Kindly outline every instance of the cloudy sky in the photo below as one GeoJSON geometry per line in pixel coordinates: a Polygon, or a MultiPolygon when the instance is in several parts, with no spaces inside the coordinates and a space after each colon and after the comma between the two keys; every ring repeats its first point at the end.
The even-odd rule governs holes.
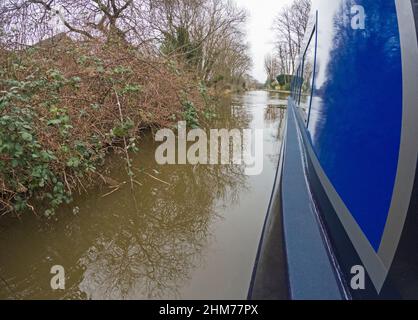
{"type": "Polygon", "coordinates": [[[273,38],[271,29],[274,18],[280,10],[281,7],[292,2],[292,0],[234,0],[241,7],[246,8],[250,16],[247,25],[247,34],[251,49],[251,54],[254,66],[252,72],[252,74],[258,81],[263,82],[266,80],[266,76],[263,65],[265,55],[272,52],[273,48],[273,38]]]}

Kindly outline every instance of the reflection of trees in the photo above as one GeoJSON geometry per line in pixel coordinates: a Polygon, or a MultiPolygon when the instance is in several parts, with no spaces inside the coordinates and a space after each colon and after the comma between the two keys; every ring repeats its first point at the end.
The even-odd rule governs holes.
{"type": "MultiPolygon", "coordinates": [[[[368,121],[378,123],[385,120],[385,115],[381,106],[385,105],[396,104],[398,96],[394,91],[392,84],[402,83],[399,72],[401,62],[399,58],[400,47],[395,4],[391,1],[376,1],[364,0],[358,1],[346,0],[341,2],[341,6],[335,16],[333,22],[333,45],[330,49],[330,58],[326,61],[319,61],[317,67],[326,67],[327,81],[320,87],[315,89],[315,94],[323,99],[322,110],[311,110],[327,116],[320,117],[319,121],[311,121],[311,125],[316,127],[315,131],[319,135],[313,139],[321,139],[322,149],[328,153],[332,148],[353,150],[351,146],[341,142],[336,146],[331,146],[334,136],[345,136],[349,137],[357,134],[368,121]],[[364,6],[367,10],[367,26],[365,30],[353,30],[350,26],[347,16],[354,4],[364,6]],[[363,114],[363,121],[349,121],[358,116],[352,109],[356,106],[367,107],[368,112],[363,114]],[[328,62],[328,65],[320,66],[320,62],[328,62]],[[333,128],[333,130],[326,130],[326,128],[333,128]],[[348,121],[351,126],[346,126],[348,121]]],[[[381,127],[384,131],[391,132],[392,128],[381,127]]],[[[344,152],[338,153],[344,158],[344,152]]],[[[335,163],[338,159],[329,160],[335,163]]],[[[357,141],[362,141],[359,136],[357,141]]]]}
{"type": "Polygon", "coordinates": [[[124,221],[118,222],[117,230],[110,229],[108,236],[102,235],[82,258],[81,263],[87,268],[80,288],[95,298],[132,298],[139,297],[152,298],[176,294],[177,287],[187,280],[189,273],[199,262],[201,252],[208,240],[210,222],[215,218],[213,205],[216,199],[226,196],[227,188],[238,191],[245,178],[238,167],[216,166],[180,166],[161,168],[158,176],[170,183],[171,187],[163,187],[160,182],[150,179],[141,182],[148,188],[139,187],[135,189],[132,196],[128,190],[119,196],[119,202],[125,203],[127,208],[122,216],[124,221]]]}
{"type": "Polygon", "coordinates": [[[277,140],[282,141],[283,129],[285,122],[285,118],[287,107],[287,99],[290,95],[286,93],[270,93],[269,96],[268,104],[264,112],[264,121],[267,126],[272,126],[276,124],[278,125],[277,132],[274,138],[277,140]]]}
{"type": "Polygon", "coordinates": [[[224,128],[229,129],[240,128],[238,129],[248,128],[249,124],[251,120],[251,115],[246,107],[248,105],[245,100],[243,96],[237,96],[232,99],[230,98],[225,98],[217,105],[216,112],[217,116],[214,120],[210,125],[210,128],[224,128]]]}
{"type": "Polygon", "coordinates": [[[274,125],[272,124],[278,123],[280,127],[283,125],[286,105],[268,105],[264,113],[264,118],[265,122],[269,125],[274,125]]]}
{"type": "MultiPolygon", "coordinates": [[[[402,72],[397,14],[395,1],[348,0],[340,1],[341,5],[333,18],[333,25],[326,30],[332,37],[329,48],[324,46],[318,52],[318,58],[321,63],[316,67],[324,73],[324,83],[318,83],[314,90],[315,98],[312,104],[312,112],[309,125],[313,144],[317,155],[325,172],[361,228],[373,244],[377,246],[386,221],[385,215],[389,210],[399,151],[401,115],[399,103],[402,99],[402,72]],[[364,6],[367,14],[365,30],[352,30],[348,17],[353,4],[364,6]],[[329,49],[329,57],[323,54],[329,49]]],[[[324,37],[319,34],[319,48],[324,37]]]]}
{"type": "MultiPolygon", "coordinates": [[[[169,184],[165,184],[142,173],[136,173],[135,179],[141,186],[136,184],[132,193],[128,184],[115,193],[102,197],[110,189],[91,190],[89,195],[79,196],[74,202],[80,209],[79,217],[71,214],[72,207],[64,210],[58,222],[45,227],[42,222],[40,228],[29,226],[18,235],[5,236],[0,245],[7,252],[24,252],[23,263],[32,267],[14,272],[12,259],[2,261],[1,265],[13,275],[9,280],[13,287],[22,297],[41,298],[112,298],[116,299],[174,297],[178,294],[178,289],[186,283],[192,270],[202,263],[204,248],[211,239],[211,223],[220,217],[216,214],[217,206],[237,200],[241,189],[246,187],[246,177],[241,166],[210,166],[202,165],[156,166],[154,156],[155,146],[151,140],[144,138],[140,146],[141,150],[135,158],[133,166],[148,173],[169,184]],[[49,287],[50,276],[48,270],[55,263],[65,266],[67,278],[67,291],[54,293],[49,287]],[[23,245],[29,246],[24,250],[23,245]]],[[[229,106],[217,111],[218,117],[213,126],[219,128],[247,128],[251,116],[243,109],[232,118],[229,106]]],[[[110,158],[108,176],[119,182],[126,180],[124,164],[118,157],[110,158]]],[[[0,297],[10,295],[0,287],[0,297]]]]}
{"type": "MultiPolygon", "coordinates": [[[[399,144],[399,125],[401,121],[401,114],[396,112],[397,108],[391,108],[386,106],[397,106],[402,98],[402,82],[399,35],[395,2],[364,0],[356,1],[341,1],[341,6],[334,16],[331,34],[332,40],[328,59],[324,59],[319,67],[324,68],[326,81],[314,90],[315,97],[313,101],[309,126],[315,148],[319,159],[328,176],[345,200],[351,199],[352,203],[346,204],[353,213],[363,216],[363,203],[375,203],[373,211],[387,212],[390,202],[391,189],[385,190],[382,181],[395,171],[399,144]],[[366,28],[362,30],[353,30],[347,17],[353,4],[365,6],[367,13],[366,28]],[[360,177],[353,174],[353,172],[362,174],[361,178],[369,183],[358,183],[360,177]]],[[[376,230],[382,227],[383,221],[376,221],[376,230]]],[[[319,51],[318,59],[324,58],[319,51]]],[[[368,212],[368,217],[376,213],[368,212]]]]}
{"type": "MultiPolygon", "coordinates": [[[[96,298],[128,298],[143,297],[147,298],[164,297],[176,295],[178,286],[187,281],[190,271],[199,264],[202,250],[210,238],[210,224],[216,217],[216,202],[220,200],[227,201],[237,200],[241,188],[245,186],[245,178],[242,167],[234,166],[179,165],[181,166],[159,166],[158,173],[150,172],[172,185],[166,185],[149,177],[140,181],[145,187],[137,187],[131,196],[129,191],[117,194],[118,201],[123,203],[120,210],[127,206],[117,231],[112,230],[107,237],[104,235],[95,241],[93,260],[91,253],[85,254],[81,263],[87,267],[80,288],[96,298]]],[[[233,118],[226,116],[219,116],[214,126],[226,128],[243,125],[243,118],[233,118]]],[[[140,154],[137,165],[148,167],[155,162],[152,155],[146,160],[140,154]]],[[[154,150],[154,146],[148,149],[154,150]]]]}
{"type": "MultiPolygon", "coordinates": [[[[285,119],[286,111],[286,105],[268,105],[264,113],[264,119],[266,124],[274,127],[277,123],[277,129],[274,130],[273,137],[274,141],[283,141],[284,127],[285,123],[286,123],[285,119]]],[[[268,156],[268,157],[272,163],[277,164],[279,160],[280,154],[279,152],[274,154],[268,156]]],[[[280,148],[280,144],[278,147],[280,148]]]]}

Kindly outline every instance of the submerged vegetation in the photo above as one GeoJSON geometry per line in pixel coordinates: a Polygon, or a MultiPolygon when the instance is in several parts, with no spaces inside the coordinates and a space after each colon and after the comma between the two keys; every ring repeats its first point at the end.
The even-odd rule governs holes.
{"type": "Polygon", "coordinates": [[[211,104],[214,88],[229,88],[232,84],[245,82],[249,61],[240,29],[245,19],[245,12],[238,10],[228,2],[220,0],[196,1],[108,1],[106,5],[100,1],[42,1],[20,0],[3,2],[0,9],[0,215],[31,210],[36,214],[53,215],[60,205],[71,202],[73,192],[86,190],[90,184],[106,183],[106,177],[100,172],[106,155],[110,150],[122,153],[125,159],[128,176],[133,176],[129,155],[140,148],[139,134],[143,130],[155,127],[170,126],[182,118],[192,127],[200,126],[213,115],[211,104]],[[60,28],[50,25],[55,16],[59,16],[60,28]],[[17,31],[15,25],[21,25],[25,33],[17,31]]]}

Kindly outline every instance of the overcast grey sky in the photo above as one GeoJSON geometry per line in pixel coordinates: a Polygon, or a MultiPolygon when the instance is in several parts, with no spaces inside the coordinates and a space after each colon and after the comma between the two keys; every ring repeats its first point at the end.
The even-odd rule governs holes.
{"type": "Polygon", "coordinates": [[[264,58],[267,53],[271,53],[273,49],[273,37],[271,28],[274,18],[283,6],[291,3],[293,0],[235,0],[236,4],[240,7],[246,8],[250,16],[247,25],[247,36],[250,44],[251,54],[254,66],[251,75],[262,83],[266,80],[266,74],[264,70],[264,58]]]}

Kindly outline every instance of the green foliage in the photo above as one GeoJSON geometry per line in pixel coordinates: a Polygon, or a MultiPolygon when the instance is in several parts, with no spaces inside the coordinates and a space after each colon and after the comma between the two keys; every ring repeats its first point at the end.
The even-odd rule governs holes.
{"type": "Polygon", "coordinates": [[[204,100],[206,106],[208,106],[210,103],[210,98],[208,93],[208,89],[206,85],[203,81],[200,81],[198,87],[199,92],[204,100]]]}
{"type": "Polygon", "coordinates": [[[185,120],[186,120],[187,125],[192,128],[197,128],[201,125],[199,125],[198,113],[193,103],[189,101],[185,101],[183,105],[184,109],[183,115],[185,120]]]}
{"type": "Polygon", "coordinates": [[[126,137],[129,135],[129,131],[134,127],[134,123],[132,120],[128,119],[127,120],[121,123],[114,127],[111,131],[111,136],[114,137],[121,138],[126,137]]]}
{"type": "Polygon", "coordinates": [[[286,83],[282,88],[282,90],[289,91],[291,90],[291,83],[286,83]]]}
{"type": "MultiPolygon", "coordinates": [[[[198,89],[205,102],[211,102],[204,82],[197,86],[188,79],[174,60],[171,65],[158,64],[161,74],[154,75],[155,69],[142,62],[108,57],[108,52],[96,52],[78,46],[52,50],[51,56],[44,56],[41,48],[34,48],[7,56],[0,66],[0,201],[0,214],[13,210],[20,212],[32,207],[37,212],[41,208],[46,217],[51,217],[59,206],[72,200],[71,191],[82,183],[92,182],[104,161],[106,151],[114,144],[124,143],[130,153],[138,151],[135,128],[176,121],[181,112],[190,127],[198,127],[200,111],[187,96],[198,97],[198,89]],[[167,106],[167,101],[174,102],[167,106]],[[150,84],[143,81],[144,77],[150,84]]],[[[187,36],[179,33],[176,46],[188,43],[187,36]]],[[[212,115],[209,108],[202,114],[207,118],[212,115]]],[[[196,99],[195,103],[200,106],[201,100],[196,99]]],[[[110,52],[117,57],[120,52],[110,52]]],[[[133,173],[128,162],[129,174],[133,173]]]]}
{"type": "Polygon", "coordinates": [[[291,75],[282,74],[278,75],[276,79],[280,86],[282,87],[286,85],[291,83],[293,79],[293,76],[291,75]]]}
{"type": "Polygon", "coordinates": [[[207,107],[203,112],[204,117],[208,120],[212,120],[212,119],[216,118],[217,115],[216,115],[215,111],[211,108],[207,107]]]}
{"type": "Polygon", "coordinates": [[[136,142],[137,139],[134,137],[133,137],[129,139],[129,143],[127,147],[128,147],[128,151],[133,152],[139,152],[139,148],[137,147],[136,142]]]}
{"type": "Polygon", "coordinates": [[[121,94],[123,95],[131,93],[137,93],[141,91],[141,86],[137,84],[128,84],[122,89],[121,94]]]}
{"type": "Polygon", "coordinates": [[[128,67],[122,66],[118,66],[114,68],[113,71],[114,74],[130,74],[132,73],[132,69],[128,67]]]}
{"type": "Polygon", "coordinates": [[[203,111],[203,116],[204,116],[206,120],[210,120],[216,117],[216,115],[213,109],[212,102],[213,98],[209,95],[207,86],[206,86],[205,82],[201,81],[200,80],[198,89],[203,99],[205,104],[205,108],[203,111]]]}
{"type": "MultiPolygon", "coordinates": [[[[44,76],[37,78],[33,77],[20,81],[13,79],[4,79],[0,81],[0,86],[6,89],[0,99],[0,159],[5,160],[0,162],[0,178],[7,183],[7,188],[12,194],[12,203],[14,210],[19,211],[25,210],[29,207],[28,200],[34,196],[41,200],[46,200],[49,204],[44,213],[47,217],[53,215],[57,207],[72,200],[71,192],[65,183],[62,170],[68,170],[81,177],[88,171],[95,171],[97,164],[101,162],[104,156],[100,144],[92,139],[92,143],[88,145],[79,141],[71,142],[72,122],[66,109],[60,106],[59,92],[66,85],[72,86],[82,80],[76,77],[67,80],[59,70],[51,69],[44,76]],[[55,128],[62,138],[63,143],[59,150],[59,159],[56,151],[46,149],[39,141],[37,124],[43,121],[47,126],[55,128]],[[31,104],[35,96],[41,91],[49,93],[41,105],[49,111],[49,117],[41,116],[31,104]],[[60,166],[60,159],[65,159],[66,169],[57,170],[60,166]]],[[[18,69],[25,68],[17,64],[12,67],[18,69]]]]}
{"type": "Polygon", "coordinates": [[[190,35],[188,30],[184,27],[177,27],[173,34],[167,33],[165,35],[165,39],[162,45],[161,50],[164,54],[168,55],[173,54],[183,54],[184,58],[190,65],[194,66],[198,64],[200,59],[202,56],[202,49],[200,44],[194,42],[190,39],[190,35]]]}
{"type": "Polygon", "coordinates": [[[8,182],[10,188],[17,191],[13,198],[14,210],[19,211],[26,209],[28,204],[27,202],[28,198],[42,188],[49,186],[51,191],[41,197],[50,199],[50,206],[48,213],[53,213],[55,208],[63,202],[68,202],[72,199],[70,193],[66,191],[58,176],[51,169],[50,164],[57,159],[52,151],[43,149],[37,140],[33,122],[36,115],[31,108],[21,108],[13,106],[13,99],[23,99],[26,97],[15,92],[14,94],[6,94],[1,100],[2,112],[5,108],[9,108],[7,114],[2,113],[0,117],[0,156],[9,160],[0,162],[0,173],[4,180],[8,182]]]}

